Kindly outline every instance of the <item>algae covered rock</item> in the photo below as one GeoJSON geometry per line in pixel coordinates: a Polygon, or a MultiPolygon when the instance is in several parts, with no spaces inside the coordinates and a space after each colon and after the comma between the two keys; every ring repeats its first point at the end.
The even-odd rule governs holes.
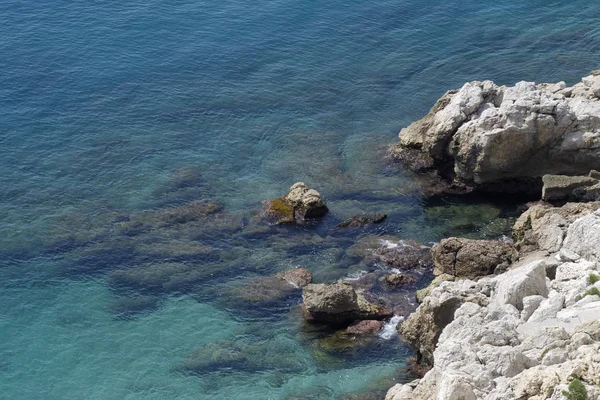
{"type": "Polygon", "coordinates": [[[298,182],[291,187],[289,192],[286,196],[266,201],[265,204],[265,215],[276,224],[303,223],[308,219],[320,218],[325,215],[328,211],[326,204],[321,198],[320,194],[315,190],[310,188],[302,182],[298,182]]]}
{"type": "Polygon", "coordinates": [[[234,283],[229,282],[225,287],[225,291],[230,293],[246,302],[259,303],[266,303],[280,300],[292,294],[312,282],[312,275],[307,269],[301,268],[295,268],[281,272],[271,276],[262,276],[234,283]]]}
{"type": "Polygon", "coordinates": [[[305,313],[305,318],[313,321],[334,324],[343,324],[358,320],[380,320],[391,317],[394,313],[382,306],[371,302],[366,299],[363,294],[359,293],[350,285],[346,283],[337,283],[335,284],[310,284],[303,288],[303,309],[305,313]]]}

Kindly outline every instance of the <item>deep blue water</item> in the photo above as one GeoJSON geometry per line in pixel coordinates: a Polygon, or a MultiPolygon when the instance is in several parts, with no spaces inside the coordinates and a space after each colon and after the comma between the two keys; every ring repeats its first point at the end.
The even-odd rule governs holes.
{"type": "Polygon", "coordinates": [[[505,232],[511,217],[502,204],[450,199],[432,203],[422,200],[409,174],[389,165],[383,155],[401,127],[422,116],[441,94],[469,80],[492,79],[505,85],[521,80],[574,82],[600,65],[600,5],[585,1],[312,1],[274,0],[262,1],[30,1],[0,0],[0,373],[0,397],[15,399],[325,399],[392,386],[393,379],[410,379],[401,367],[410,352],[396,339],[382,340],[351,354],[326,354],[314,348],[316,334],[303,325],[296,309],[299,293],[259,306],[242,302],[233,290],[252,280],[299,264],[311,270],[317,282],[331,282],[369,267],[348,255],[353,242],[365,235],[393,235],[429,242],[457,233],[489,238],[505,232]],[[331,213],[318,227],[260,230],[252,218],[262,200],[282,195],[292,183],[302,180],[317,188],[329,203],[331,213]],[[118,230],[121,222],[198,199],[208,199],[223,205],[231,220],[225,229],[211,223],[192,229],[123,234],[118,230]],[[190,353],[223,339],[242,345],[257,360],[189,373],[180,370],[190,353]],[[388,212],[386,224],[361,232],[335,236],[331,228],[340,220],[361,212],[388,212]],[[145,268],[172,272],[159,276],[160,285],[123,287],[115,283],[118,273],[145,268]],[[159,243],[168,246],[191,242],[212,247],[211,255],[174,260],[152,249],[159,243]]]}

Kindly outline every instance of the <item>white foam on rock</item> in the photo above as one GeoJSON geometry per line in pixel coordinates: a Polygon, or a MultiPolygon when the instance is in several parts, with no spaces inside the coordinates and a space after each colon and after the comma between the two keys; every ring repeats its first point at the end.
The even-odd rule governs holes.
{"type": "Polygon", "coordinates": [[[391,318],[388,322],[387,321],[378,335],[383,339],[388,340],[393,338],[397,336],[397,331],[396,327],[404,318],[403,316],[399,316],[395,315],[395,316],[391,318]]]}

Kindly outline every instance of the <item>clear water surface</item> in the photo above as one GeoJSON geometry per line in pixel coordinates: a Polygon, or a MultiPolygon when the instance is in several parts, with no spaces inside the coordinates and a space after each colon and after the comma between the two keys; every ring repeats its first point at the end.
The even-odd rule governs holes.
{"type": "Polygon", "coordinates": [[[0,394],[9,399],[337,399],[360,394],[376,398],[395,381],[410,379],[402,367],[410,352],[397,338],[377,340],[362,349],[331,353],[316,345],[320,334],[303,325],[297,307],[301,299],[297,291],[275,301],[248,301],[243,292],[250,282],[300,264],[312,271],[316,282],[331,282],[360,272],[368,266],[350,255],[353,243],[369,235],[391,235],[431,242],[453,233],[492,238],[506,232],[512,218],[511,207],[486,200],[423,200],[410,175],[386,162],[384,155],[400,128],[423,115],[440,95],[468,80],[491,79],[506,85],[522,80],[575,82],[597,66],[600,49],[600,5],[586,1],[442,1],[390,0],[364,1],[226,0],[128,1],[0,0],[0,394]],[[264,228],[254,218],[262,200],[282,195],[295,181],[304,181],[321,191],[332,211],[318,226],[298,228],[264,228]],[[201,198],[224,206],[223,218],[185,228],[150,229],[145,218],[159,218],[173,208],[201,198]],[[343,219],[361,212],[388,212],[388,222],[363,231],[339,234],[332,228],[343,219]],[[192,372],[184,367],[195,357],[198,364],[192,372]]]}

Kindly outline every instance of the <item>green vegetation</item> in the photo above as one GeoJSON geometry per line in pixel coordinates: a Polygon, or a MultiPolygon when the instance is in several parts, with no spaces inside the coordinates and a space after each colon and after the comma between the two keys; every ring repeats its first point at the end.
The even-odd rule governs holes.
{"type": "Polygon", "coordinates": [[[600,281],[600,276],[594,273],[590,273],[589,277],[588,278],[588,284],[592,285],[599,281],[600,281]]]}
{"type": "Polygon", "coordinates": [[[563,395],[570,400],[588,400],[588,394],[585,386],[579,379],[574,379],[568,386],[568,391],[563,391],[563,395]]]}
{"type": "Polygon", "coordinates": [[[595,295],[600,297],[600,291],[598,288],[594,287],[593,287],[589,289],[584,293],[584,297],[590,295],[595,295]]]}

